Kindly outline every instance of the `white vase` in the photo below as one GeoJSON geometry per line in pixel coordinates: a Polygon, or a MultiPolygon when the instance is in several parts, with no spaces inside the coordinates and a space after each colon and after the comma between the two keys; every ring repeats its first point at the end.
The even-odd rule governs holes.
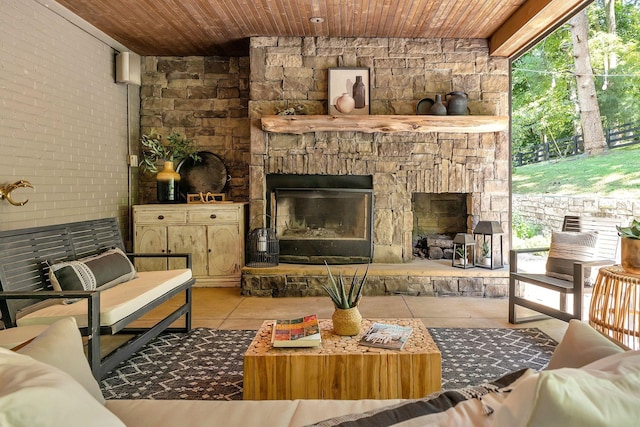
{"type": "Polygon", "coordinates": [[[343,93],[340,97],[337,98],[335,106],[338,111],[342,113],[347,114],[353,111],[355,107],[355,100],[351,95],[347,93],[343,93]]]}

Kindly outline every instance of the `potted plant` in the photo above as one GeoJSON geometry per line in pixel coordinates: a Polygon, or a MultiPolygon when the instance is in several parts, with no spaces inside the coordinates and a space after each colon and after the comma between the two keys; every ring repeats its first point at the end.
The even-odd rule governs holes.
{"type": "Polygon", "coordinates": [[[140,163],[141,168],[146,172],[157,173],[156,177],[157,185],[157,196],[158,202],[177,202],[179,199],[179,187],[180,175],[176,172],[175,167],[180,161],[187,158],[191,158],[196,162],[200,160],[195,142],[175,132],[168,135],[166,144],[162,142],[162,137],[153,128],[149,134],[142,135],[141,139],[142,151],[142,159],[140,163]],[[163,169],[158,171],[158,164],[163,164],[163,169]]]}
{"type": "Polygon", "coordinates": [[[461,246],[456,249],[456,254],[458,257],[458,264],[465,266],[468,262],[467,258],[467,254],[464,246],[461,246]]]}
{"type": "Polygon", "coordinates": [[[358,309],[358,305],[360,301],[368,273],[370,264],[368,264],[365,272],[361,280],[357,275],[357,269],[351,280],[351,284],[347,286],[341,272],[336,280],[325,260],[325,265],[327,269],[329,277],[329,284],[322,287],[329,296],[334,304],[335,310],[332,318],[334,331],[337,335],[352,336],[360,333],[361,323],[362,317],[358,309]]]}
{"type": "Polygon", "coordinates": [[[618,233],[621,238],[621,265],[625,272],[636,274],[640,274],[640,221],[634,219],[629,227],[624,227],[616,226],[618,233]]]}
{"type": "Polygon", "coordinates": [[[483,240],[481,246],[481,251],[483,262],[485,266],[491,266],[491,250],[490,246],[486,240],[483,240]]]}

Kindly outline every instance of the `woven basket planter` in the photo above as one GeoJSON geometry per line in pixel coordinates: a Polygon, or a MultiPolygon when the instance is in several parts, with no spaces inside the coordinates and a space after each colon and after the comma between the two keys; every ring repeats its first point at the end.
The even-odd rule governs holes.
{"type": "Polygon", "coordinates": [[[357,306],[349,309],[342,309],[336,308],[332,316],[333,327],[335,334],[343,336],[354,336],[359,334],[361,330],[361,325],[362,317],[357,306]]]}

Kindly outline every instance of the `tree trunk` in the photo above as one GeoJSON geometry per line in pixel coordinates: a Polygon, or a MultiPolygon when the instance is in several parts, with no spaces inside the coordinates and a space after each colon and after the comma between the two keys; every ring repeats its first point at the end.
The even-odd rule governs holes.
{"type": "Polygon", "coordinates": [[[585,154],[590,155],[601,153],[605,147],[605,142],[598,103],[593,73],[590,63],[590,56],[588,44],[588,30],[587,11],[583,10],[572,18],[569,22],[571,30],[577,87],[578,103],[584,141],[584,148],[585,154]]]}
{"type": "Polygon", "coordinates": [[[615,49],[615,42],[617,30],[615,15],[615,0],[604,0],[604,5],[606,29],[608,36],[607,40],[608,46],[605,50],[604,55],[604,76],[602,89],[605,90],[608,88],[609,78],[609,72],[617,67],[617,55],[615,49]]]}

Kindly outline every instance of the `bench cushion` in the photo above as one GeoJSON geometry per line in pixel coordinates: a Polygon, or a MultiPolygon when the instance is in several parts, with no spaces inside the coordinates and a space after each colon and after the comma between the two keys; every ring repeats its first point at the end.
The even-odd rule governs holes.
{"type": "MultiPolygon", "coordinates": [[[[101,291],[100,302],[100,326],[110,326],[144,306],[183,284],[191,278],[192,274],[190,269],[173,270],[146,272],[139,272],[137,278],[101,291]]],[[[80,327],[87,327],[87,299],[82,300],[69,304],[55,304],[27,314],[17,319],[18,326],[37,324],[50,324],[64,317],[74,317],[80,327]]]]}
{"type": "Polygon", "coordinates": [[[49,275],[50,280],[54,289],[58,291],[65,290],[71,291],[76,290],[94,290],[101,287],[107,287],[126,282],[136,277],[136,270],[125,254],[119,248],[114,248],[97,255],[72,261],[57,263],[50,266],[49,275]]]}

